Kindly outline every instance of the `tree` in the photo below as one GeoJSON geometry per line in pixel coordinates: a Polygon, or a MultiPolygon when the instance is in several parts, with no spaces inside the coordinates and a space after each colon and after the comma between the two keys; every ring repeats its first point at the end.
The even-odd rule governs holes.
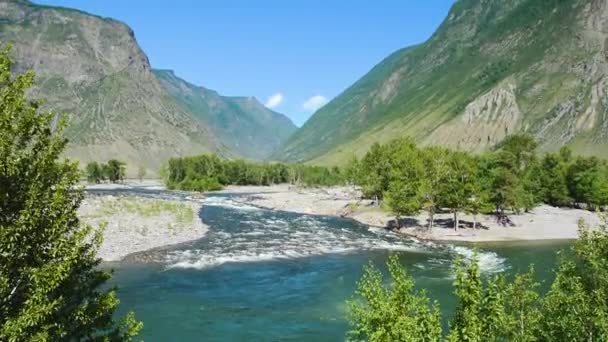
{"type": "Polygon", "coordinates": [[[510,209],[518,213],[522,208],[527,210],[532,208],[536,204],[538,199],[536,193],[539,193],[539,171],[537,163],[536,152],[537,144],[532,137],[526,134],[516,134],[506,138],[498,145],[498,149],[492,156],[491,170],[490,175],[491,179],[490,186],[491,200],[495,205],[499,221],[505,224],[508,220],[505,210],[510,209]]]}
{"type": "Polygon", "coordinates": [[[572,200],[569,195],[569,193],[566,178],[566,162],[558,154],[549,153],[543,156],[541,170],[542,175],[541,179],[542,189],[542,197],[544,202],[553,206],[565,206],[570,204],[572,200]]]}
{"type": "Polygon", "coordinates": [[[514,279],[503,291],[503,297],[506,299],[504,303],[506,318],[504,324],[503,333],[506,341],[537,341],[540,333],[540,324],[543,316],[541,312],[541,298],[538,292],[539,283],[534,280],[534,269],[532,265],[527,273],[517,274],[514,279]]]}
{"type": "Polygon", "coordinates": [[[391,280],[391,287],[384,287],[382,274],[372,263],[365,268],[363,277],[357,284],[357,296],[348,302],[348,314],[352,329],[348,334],[350,339],[388,342],[399,341],[440,341],[442,333],[439,308],[435,302],[432,306],[424,291],[418,292],[414,291],[414,282],[401,266],[397,255],[392,255],[387,263],[391,280]]]}
{"type": "Polygon", "coordinates": [[[503,224],[506,224],[507,220],[506,210],[511,208],[516,210],[521,207],[520,199],[523,197],[520,195],[524,190],[522,182],[513,166],[515,163],[515,156],[507,152],[500,151],[492,157],[489,174],[490,179],[489,186],[490,200],[495,206],[499,221],[503,224]]]}
{"type": "Polygon", "coordinates": [[[549,341],[604,341],[608,339],[608,279],[608,234],[605,216],[602,224],[592,231],[584,222],[580,222],[579,238],[572,247],[572,253],[560,255],[556,278],[544,300],[543,307],[543,316],[555,318],[542,320],[542,337],[549,341]]]}
{"type": "Polygon", "coordinates": [[[100,260],[96,256],[102,233],[80,223],[76,211],[83,198],[83,192],[75,189],[79,179],[78,164],[60,159],[67,143],[61,134],[66,121],[61,121],[57,127],[53,127],[55,116],[51,113],[38,114],[38,103],[27,101],[26,94],[33,82],[34,74],[30,72],[12,77],[10,72],[12,64],[8,49],[3,49],[0,56],[0,341],[65,341],[128,340],[141,329],[141,324],[136,322],[132,314],[127,315],[117,325],[113,316],[119,302],[114,291],[101,289],[111,274],[98,268],[100,260]]]}
{"type": "Polygon", "coordinates": [[[107,163],[104,168],[104,172],[105,176],[110,182],[115,183],[123,181],[126,173],[126,163],[122,162],[115,159],[110,159],[107,163]]]}
{"type": "Polygon", "coordinates": [[[477,202],[481,196],[477,197],[478,193],[476,186],[477,182],[475,178],[476,172],[476,165],[475,161],[468,153],[460,152],[452,152],[447,156],[448,160],[447,165],[448,171],[445,180],[441,185],[441,204],[452,211],[454,218],[454,229],[458,231],[459,223],[458,213],[473,208],[478,209],[477,202]]]}
{"type": "Polygon", "coordinates": [[[449,174],[449,168],[448,164],[449,156],[449,151],[444,148],[438,147],[429,147],[421,150],[421,155],[424,172],[421,181],[420,191],[422,208],[428,212],[429,219],[428,226],[428,230],[432,230],[434,223],[434,216],[443,195],[443,187],[449,174]]]}
{"type": "Polygon", "coordinates": [[[595,209],[608,204],[608,171],[606,165],[596,157],[577,157],[573,163],[569,167],[567,171],[566,181],[571,197],[579,204],[583,203],[590,209],[595,209]]]}
{"type": "Polygon", "coordinates": [[[400,220],[402,216],[415,215],[420,211],[422,204],[422,195],[421,190],[424,173],[424,166],[418,150],[411,140],[401,140],[392,144],[391,149],[391,168],[388,188],[385,194],[387,205],[396,216],[398,226],[402,225],[400,220]]]}
{"type": "MultiPolygon", "coordinates": [[[[375,143],[361,161],[361,175],[360,180],[364,197],[373,198],[378,202],[383,199],[383,195],[387,190],[389,186],[389,179],[391,171],[391,156],[387,146],[375,143]]],[[[397,145],[401,143],[399,140],[393,143],[397,145]]]]}
{"type": "Polygon", "coordinates": [[[139,166],[138,171],[138,177],[140,181],[141,182],[142,182],[144,177],[145,177],[146,173],[146,171],[145,167],[141,166],[139,166]]]}
{"type": "Polygon", "coordinates": [[[96,162],[89,162],[86,166],[87,181],[90,183],[96,183],[96,184],[100,183],[103,178],[103,171],[101,166],[96,162]]]}
{"type": "Polygon", "coordinates": [[[350,184],[354,185],[355,184],[360,184],[361,170],[361,163],[357,157],[353,156],[349,161],[346,167],[345,172],[346,181],[350,184]]]}
{"type": "Polygon", "coordinates": [[[523,174],[527,167],[533,163],[536,159],[536,151],[538,144],[531,135],[525,133],[521,133],[508,136],[498,145],[498,149],[513,156],[513,167],[515,172],[519,174],[523,174]]]}
{"type": "Polygon", "coordinates": [[[467,267],[463,266],[463,259],[457,259],[456,264],[456,279],[454,283],[455,289],[455,293],[458,299],[458,303],[457,308],[450,326],[450,333],[448,336],[448,341],[482,341],[482,336],[483,328],[480,316],[482,309],[482,287],[481,276],[477,260],[477,256],[475,256],[473,262],[467,267]]]}
{"type": "MultiPolygon", "coordinates": [[[[476,253],[472,260],[458,259],[456,265],[456,278],[454,283],[457,305],[447,337],[449,341],[608,341],[608,247],[608,234],[606,217],[601,225],[591,230],[581,222],[580,237],[568,253],[560,253],[556,276],[548,293],[542,297],[538,292],[539,284],[534,278],[534,268],[530,267],[528,272],[516,275],[509,282],[502,274],[485,281],[481,277],[476,253]]],[[[401,341],[438,340],[440,336],[438,313],[429,315],[429,300],[423,291],[415,292],[413,282],[400,266],[396,256],[391,256],[389,263],[389,272],[393,281],[391,287],[384,286],[381,272],[372,266],[367,267],[357,289],[358,298],[349,302],[349,316],[352,326],[351,337],[379,341],[401,341]]],[[[435,303],[430,312],[434,312],[439,309],[435,303]]]]}

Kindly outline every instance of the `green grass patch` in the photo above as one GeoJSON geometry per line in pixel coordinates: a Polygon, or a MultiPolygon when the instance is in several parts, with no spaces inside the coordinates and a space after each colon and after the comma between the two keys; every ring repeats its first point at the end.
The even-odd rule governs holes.
{"type": "Polygon", "coordinates": [[[122,197],[114,201],[104,201],[98,210],[99,216],[104,216],[111,215],[118,212],[124,212],[136,214],[145,217],[152,217],[159,216],[165,213],[173,215],[176,219],[176,223],[191,224],[194,218],[194,213],[192,207],[188,205],[189,204],[160,200],[142,200],[132,197],[122,197]]]}

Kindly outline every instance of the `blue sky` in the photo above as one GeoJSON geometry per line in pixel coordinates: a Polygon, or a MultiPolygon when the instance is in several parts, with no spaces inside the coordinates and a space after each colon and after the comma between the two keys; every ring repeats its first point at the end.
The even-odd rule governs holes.
{"type": "Polygon", "coordinates": [[[274,109],[289,116],[297,125],[301,125],[319,105],[336,96],[392,52],[400,48],[425,41],[434,31],[445,17],[454,0],[306,0],[112,0],[36,0],[37,3],[70,7],[123,21],[133,28],[138,42],[148,56],[153,67],[175,70],[177,75],[192,83],[216,90],[224,95],[254,96],[274,109]]]}

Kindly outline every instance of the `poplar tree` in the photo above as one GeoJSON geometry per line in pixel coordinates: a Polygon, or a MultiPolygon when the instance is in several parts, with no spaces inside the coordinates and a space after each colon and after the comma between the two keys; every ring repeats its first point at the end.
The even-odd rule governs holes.
{"type": "Polygon", "coordinates": [[[77,217],[77,210],[83,198],[83,192],[77,189],[79,174],[77,164],[60,158],[68,141],[62,137],[63,120],[54,126],[55,116],[51,113],[39,113],[39,104],[27,100],[26,93],[33,83],[34,74],[29,72],[15,76],[11,75],[12,62],[9,57],[10,47],[0,51],[0,341],[114,341],[129,340],[142,328],[131,313],[116,323],[114,314],[119,302],[114,289],[104,290],[102,287],[110,277],[109,273],[98,268],[100,260],[95,254],[102,238],[100,232],[82,224],[77,217]]]}
{"type": "Polygon", "coordinates": [[[436,303],[431,304],[425,291],[415,291],[413,279],[405,271],[396,255],[392,255],[387,262],[390,278],[390,286],[384,286],[382,273],[372,264],[366,267],[362,278],[357,285],[357,296],[348,302],[348,313],[352,328],[348,335],[349,340],[365,340],[377,342],[410,341],[440,341],[442,333],[439,308],[436,303]]]}

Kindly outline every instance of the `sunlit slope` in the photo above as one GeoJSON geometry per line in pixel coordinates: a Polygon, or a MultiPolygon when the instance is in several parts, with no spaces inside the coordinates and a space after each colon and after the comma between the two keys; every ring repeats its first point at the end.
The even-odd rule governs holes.
{"type": "Polygon", "coordinates": [[[284,115],[273,111],[267,108],[254,97],[233,97],[221,96],[215,91],[202,87],[194,85],[176,76],[172,70],[154,70],[155,74],[163,86],[184,109],[193,113],[195,117],[209,127],[225,146],[240,156],[251,159],[262,160],[268,157],[296,130],[296,126],[284,115]]]}
{"type": "Polygon", "coordinates": [[[455,4],[445,20],[432,37],[425,43],[395,52],[349,88],[321,109],[275,154],[274,158],[292,161],[310,161],[328,164],[341,163],[354,155],[361,155],[373,143],[407,135],[415,137],[422,144],[438,144],[474,151],[482,151],[502,140],[508,134],[524,130],[537,137],[543,149],[552,150],[568,143],[579,153],[608,156],[607,42],[608,36],[608,2],[593,0],[488,0],[484,1],[462,0],[455,4]]]}

